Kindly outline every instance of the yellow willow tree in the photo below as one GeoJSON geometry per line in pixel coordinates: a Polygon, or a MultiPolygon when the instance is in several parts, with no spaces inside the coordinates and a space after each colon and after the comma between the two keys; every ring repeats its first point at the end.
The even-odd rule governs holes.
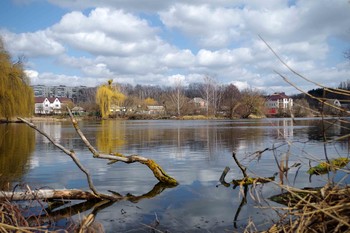
{"type": "Polygon", "coordinates": [[[34,94],[32,89],[29,85],[29,80],[25,74],[23,68],[21,60],[13,64],[11,60],[11,56],[9,54],[5,49],[1,37],[0,39],[0,118],[4,118],[7,120],[10,118],[18,116],[29,116],[33,114],[34,108],[34,94]]]}
{"type": "Polygon", "coordinates": [[[120,92],[118,86],[114,85],[112,85],[113,80],[109,80],[107,84],[102,85],[97,89],[96,98],[96,103],[99,105],[102,118],[108,118],[111,113],[111,107],[114,106],[121,106],[126,98],[124,94],[120,92]]]}

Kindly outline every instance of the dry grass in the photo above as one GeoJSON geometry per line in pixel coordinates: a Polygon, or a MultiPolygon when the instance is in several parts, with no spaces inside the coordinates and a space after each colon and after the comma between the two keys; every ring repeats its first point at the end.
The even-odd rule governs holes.
{"type": "Polygon", "coordinates": [[[0,232],[35,232],[46,231],[47,229],[39,227],[33,227],[24,216],[20,208],[15,204],[7,200],[2,200],[0,203],[0,232]]]}
{"type": "Polygon", "coordinates": [[[266,232],[318,232],[350,232],[350,187],[341,187],[343,188],[336,187],[330,188],[326,186],[320,189],[306,190],[289,190],[283,197],[288,207],[284,216],[266,232]]]}

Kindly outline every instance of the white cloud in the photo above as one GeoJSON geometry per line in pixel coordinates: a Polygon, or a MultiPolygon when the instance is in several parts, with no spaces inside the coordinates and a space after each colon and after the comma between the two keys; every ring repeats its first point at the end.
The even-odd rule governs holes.
{"type": "Polygon", "coordinates": [[[101,84],[106,82],[107,79],[103,78],[87,77],[74,76],[58,74],[50,73],[40,73],[36,71],[28,71],[26,72],[30,80],[32,85],[37,85],[39,84],[51,86],[56,85],[60,85],[65,84],[69,86],[78,86],[82,85],[89,86],[97,86],[101,84]]]}
{"type": "Polygon", "coordinates": [[[61,54],[65,52],[64,47],[59,43],[50,37],[50,31],[48,30],[39,31],[32,33],[24,33],[16,34],[6,30],[2,30],[0,33],[2,36],[9,51],[16,55],[24,55],[28,57],[53,56],[61,54]]]}
{"type": "Polygon", "coordinates": [[[195,57],[189,49],[185,49],[187,50],[181,50],[173,52],[166,53],[162,61],[165,65],[171,68],[188,68],[194,65],[195,61],[195,57]]]}
{"type": "MultiPolygon", "coordinates": [[[[350,17],[348,13],[350,6],[346,1],[296,1],[295,5],[289,5],[287,0],[275,0],[261,1],[257,0],[241,1],[218,0],[214,2],[209,0],[177,1],[150,0],[146,5],[136,0],[100,0],[78,1],[59,0],[49,0],[53,4],[75,10],[62,16],[61,20],[47,28],[31,32],[14,33],[5,28],[1,29],[1,33],[10,52],[15,55],[26,55],[31,65],[27,70],[36,70],[37,73],[28,73],[34,83],[57,83],[70,85],[83,82],[92,85],[101,83],[110,78],[133,84],[151,84],[168,85],[170,77],[176,76],[183,77],[186,83],[199,81],[205,75],[209,75],[217,79],[219,83],[234,83],[241,88],[249,87],[285,89],[291,90],[272,70],[277,70],[289,75],[287,70],[259,38],[259,34],[266,40],[287,64],[300,73],[324,84],[334,85],[349,78],[350,70],[349,65],[329,67],[327,60],[335,45],[329,46],[330,37],[340,41],[350,40],[350,17]],[[40,65],[36,57],[47,58],[46,63],[52,62],[49,66],[40,65]],[[78,76],[72,76],[62,72],[73,69],[78,76]]],[[[313,85],[301,83],[305,88],[313,85]]],[[[32,5],[29,0],[26,6],[32,5]]]]}
{"type": "Polygon", "coordinates": [[[55,37],[58,40],[62,41],[77,49],[88,52],[95,55],[120,56],[126,56],[151,52],[156,49],[159,41],[156,36],[156,29],[151,28],[146,21],[128,13],[126,13],[121,10],[113,10],[106,8],[98,8],[91,11],[87,17],[82,12],[72,12],[67,14],[62,17],[62,20],[51,28],[55,37]]]}
{"type": "Polygon", "coordinates": [[[239,90],[243,90],[251,87],[250,86],[247,82],[248,81],[233,81],[232,84],[234,84],[239,90]]]}
{"type": "Polygon", "coordinates": [[[244,62],[248,62],[253,59],[250,50],[251,49],[245,48],[237,48],[239,49],[229,50],[218,50],[213,52],[211,51],[202,49],[197,53],[198,64],[202,66],[209,66],[209,67],[213,66],[217,67],[228,66],[232,66],[244,63],[244,62]]]}
{"type": "Polygon", "coordinates": [[[184,85],[185,83],[185,79],[186,79],[184,75],[177,74],[175,75],[170,76],[166,79],[168,79],[168,82],[169,86],[184,85]]]}
{"type": "Polygon", "coordinates": [[[239,30],[241,26],[241,20],[239,16],[239,11],[235,9],[231,9],[211,7],[208,5],[198,5],[176,4],[166,11],[160,12],[160,18],[165,25],[170,28],[180,29],[182,31],[187,35],[194,38],[198,38],[200,45],[211,48],[223,47],[229,44],[231,40],[237,38],[240,34],[239,30]]]}
{"type": "Polygon", "coordinates": [[[28,78],[30,79],[31,83],[36,83],[38,82],[38,78],[39,74],[37,71],[33,70],[26,70],[24,71],[28,78]]]}
{"type": "Polygon", "coordinates": [[[130,11],[142,11],[153,12],[161,9],[166,8],[174,2],[171,0],[167,1],[159,0],[148,0],[147,3],[142,3],[138,0],[73,0],[75,1],[67,0],[47,0],[56,5],[67,8],[72,9],[76,9],[80,10],[99,7],[110,7],[120,9],[126,9],[130,11]]]}
{"type": "Polygon", "coordinates": [[[100,63],[97,64],[92,66],[87,66],[82,68],[82,70],[87,76],[98,77],[105,76],[106,78],[111,77],[113,77],[113,73],[108,69],[106,64],[100,63]]]}

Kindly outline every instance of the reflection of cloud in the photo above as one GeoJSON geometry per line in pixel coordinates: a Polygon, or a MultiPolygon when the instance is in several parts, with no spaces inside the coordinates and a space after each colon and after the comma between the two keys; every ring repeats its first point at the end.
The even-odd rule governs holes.
{"type": "Polygon", "coordinates": [[[213,182],[217,182],[218,180],[218,174],[220,174],[220,171],[215,170],[211,169],[207,169],[203,170],[200,170],[199,173],[199,181],[203,182],[202,183],[202,184],[206,184],[210,183],[212,185],[213,182]]]}
{"type": "Polygon", "coordinates": [[[30,169],[33,169],[39,167],[39,165],[40,163],[38,158],[37,157],[33,157],[29,162],[30,169]]]}
{"type": "MultiPolygon", "coordinates": [[[[112,130],[121,130],[123,137],[128,139],[118,150],[126,155],[134,153],[153,159],[170,175],[179,181],[180,185],[172,189],[167,189],[159,195],[149,200],[143,200],[137,203],[119,202],[104,210],[98,215],[97,220],[101,220],[108,232],[118,228],[121,232],[133,229],[140,229],[140,223],[149,224],[153,222],[156,214],[162,221],[159,230],[176,229],[180,228],[184,231],[190,231],[197,227],[211,231],[221,232],[232,227],[232,221],[241,199],[239,188],[234,189],[221,186],[215,187],[224,168],[228,165],[231,169],[227,175],[226,180],[242,178],[242,174],[234,162],[232,156],[232,150],[236,150],[243,165],[247,165],[249,174],[253,176],[270,176],[278,170],[272,150],[264,152],[259,162],[246,157],[246,153],[264,149],[271,146],[277,139],[279,144],[274,145],[285,145],[275,151],[278,160],[290,150],[289,166],[298,161],[302,163],[296,181],[298,187],[310,186],[306,172],[310,155],[305,152],[305,144],[298,144],[294,142],[290,149],[283,138],[276,138],[276,128],[272,127],[270,120],[201,121],[123,121],[120,127],[113,126],[112,130]],[[122,215],[121,208],[126,212],[122,215]],[[179,157],[178,151],[182,152],[179,157]]],[[[138,163],[128,164],[119,162],[111,165],[106,165],[106,161],[93,158],[91,154],[78,138],[69,123],[59,123],[60,142],[68,148],[73,148],[84,166],[88,167],[98,191],[105,192],[111,190],[124,194],[140,195],[150,190],[157,182],[152,173],[146,166],[138,163]]],[[[63,187],[88,189],[86,178],[69,157],[47,143],[39,140],[31,163],[32,169],[26,177],[26,182],[31,184],[59,188],[63,187]]],[[[256,212],[263,213],[256,218],[256,223],[260,223],[271,217],[271,213],[256,209],[252,210],[254,203],[250,199],[248,204],[243,207],[238,219],[240,224],[244,224],[249,216],[256,216],[256,212]]],[[[86,136],[94,146],[98,143],[96,136],[96,129],[101,130],[101,123],[91,122],[79,122],[86,136]]],[[[280,190],[273,184],[258,185],[257,190],[261,191],[264,197],[268,197],[280,190]]],[[[298,122],[298,127],[294,131],[294,139],[305,139],[305,131],[312,126],[305,126],[298,122]]],[[[323,144],[316,141],[312,145],[311,151],[318,156],[323,154],[323,144]]],[[[325,177],[320,177],[313,176],[314,185],[325,183],[325,177]]],[[[291,184],[298,168],[291,168],[288,178],[291,184]]],[[[46,123],[46,126],[56,130],[55,123],[46,123]]],[[[277,128],[283,126],[283,121],[275,120],[277,128]]],[[[335,154],[336,149],[329,148],[330,154],[335,154]]],[[[120,132],[108,135],[118,136],[120,132]]]]}

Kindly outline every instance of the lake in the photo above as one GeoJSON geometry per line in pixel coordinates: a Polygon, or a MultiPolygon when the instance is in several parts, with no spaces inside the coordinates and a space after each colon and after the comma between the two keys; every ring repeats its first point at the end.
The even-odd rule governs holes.
{"type": "MultiPolygon", "coordinates": [[[[325,159],[325,152],[329,158],[345,157],[349,156],[349,144],[347,138],[324,144],[322,127],[325,127],[327,139],[331,141],[342,135],[349,134],[350,125],[344,121],[328,118],[324,126],[319,119],[285,119],[233,120],[149,120],[131,121],[117,120],[95,121],[80,121],[79,125],[85,135],[94,147],[103,153],[119,152],[127,155],[136,154],[155,160],[170,175],[179,181],[179,185],[172,188],[160,187],[152,173],[146,166],[137,163],[127,164],[119,162],[107,166],[108,161],[94,158],[78,136],[70,122],[35,122],[37,126],[65,147],[74,150],[82,163],[90,172],[96,187],[100,192],[107,193],[109,189],[124,195],[129,193],[141,197],[133,202],[127,201],[117,202],[99,211],[95,221],[102,224],[106,232],[150,232],[150,225],[160,231],[181,232],[204,232],[242,231],[251,220],[258,230],[265,229],[278,215],[267,206],[281,206],[267,198],[282,191],[275,183],[259,184],[247,191],[247,203],[242,202],[243,188],[220,185],[219,179],[226,165],[231,168],[226,177],[226,182],[244,177],[231,156],[234,150],[238,159],[247,169],[247,173],[252,176],[270,177],[279,171],[278,164],[287,162],[290,169],[285,177],[276,176],[275,182],[290,185],[300,188],[322,186],[329,180],[340,181],[346,174],[340,171],[326,175],[309,177],[307,173],[310,162],[313,167],[319,161],[325,159]],[[255,152],[266,150],[260,154],[255,152]]],[[[14,188],[16,184],[28,184],[32,189],[39,188],[69,189],[74,188],[88,190],[88,185],[85,177],[68,156],[52,145],[47,139],[24,124],[0,124],[0,185],[2,189],[14,188]]],[[[91,209],[72,217],[77,220],[90,213],[91,209]]],[[[347,177],[343,182],[350,182],[347,177]]]]}

